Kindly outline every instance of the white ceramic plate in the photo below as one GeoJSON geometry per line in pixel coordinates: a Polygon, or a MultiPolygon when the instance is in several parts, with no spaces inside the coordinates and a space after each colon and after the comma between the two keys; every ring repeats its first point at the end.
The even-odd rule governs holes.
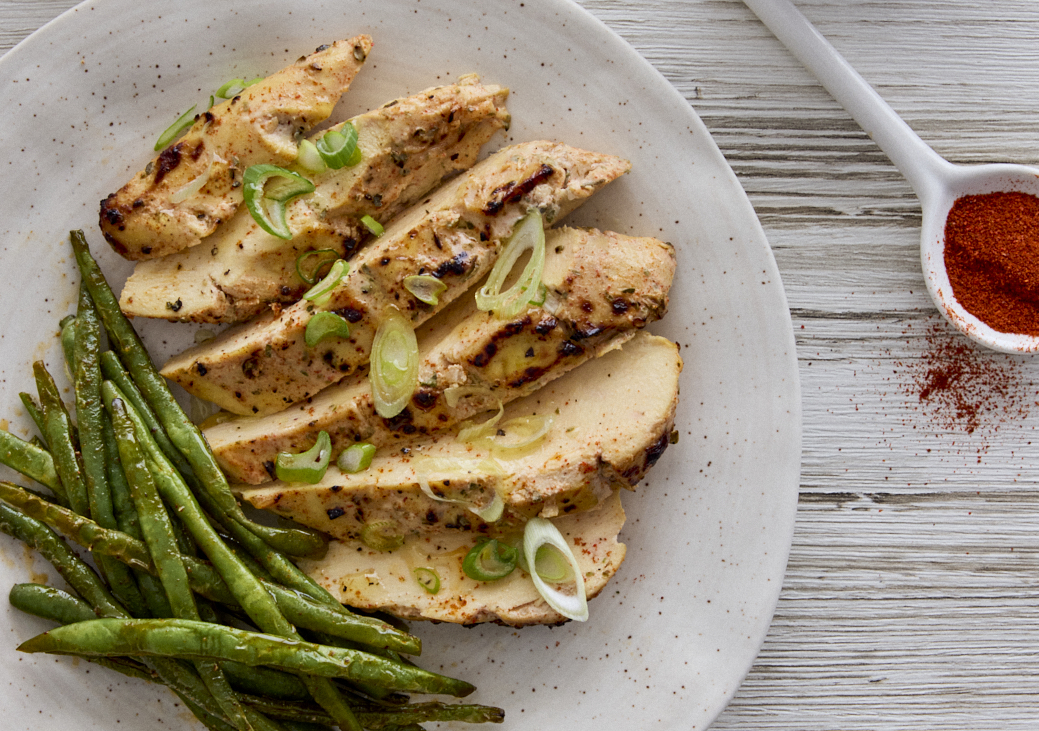
{"type": "MultiPolygon", "coordinates": [[[[548,137],[630,158],[634,171],[589,202],[571,221],[670,240],[678,250],[679,266],[668,317],[653,329],[683,344],[679,444],[670,448],[637,493],[626,496],[628,561],[604,593],[591,604],[591,621],[558,628],[504,629],[415,626],[426,642],[425,664],[477,683],[476,701],[504,706],[510,729],[701,729],[709,724],[736,690],[764,639],[781,585],[793,528],[800,465],[800,404],[794,345],[786,301],[771,252],[745,193],[692,109],[647,62],[587,13],[566,1],[434,0],[264,1],[236,4],[189,0],[159,5],[138,0],[98,0],[71,10],[20,44],[0,61],[0,102],[5,112],[0,145],[0,258],[6,285],[0,293],[0,412],[18,434],[30,433],[16,393],[32,389],[30,361],[43,356],[57,374],[63,372],[55,338],[58,319],[74,309],[77,276],[65,241],[68,229],[84,227],[114,285],[120,285],[130,267],[109,251],[96,230],[97,203],[149,160],[152,142],[176,115],[231,78],[267,74],[327,41],[367,32],[375,37],[375,51],[335,115],[340,118],[472,71],[511,88],[512,141],[548,137]]],[[[70,659],[19,655],[13,647],[47,627],[3,605],[0,668],[5,728],[51,730],[186,728],[186,714],[167,692],[70,659]]],[[[45,563],[5,536],[0,538],[0,587],[41,576],[45,563]]],[[[152,323],[141,328],[158,361],[191,339],[184,327],[152,323]]]]}

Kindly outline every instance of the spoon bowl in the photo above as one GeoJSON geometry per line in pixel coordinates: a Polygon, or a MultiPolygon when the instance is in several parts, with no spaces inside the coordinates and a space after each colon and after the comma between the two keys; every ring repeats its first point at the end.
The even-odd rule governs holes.
{"type": "Polygon", "coordinates": [[[953,205],[959,197],[997,192],[1019,192],[1039,196],[1039,168],[1012,164],[993,164],[966,166],[948,163],[925,194],[920,195],[922,207],[921,246],[921,262],[929,294],[936,305],[949,322],[973,340],[992,349],[1006,353],[1031,353],[1039,351],[1039,337],[997,331],[968,311],[954,297],[944,258],[946,220],[953,205]]]}
{"type": "Polygon", "coordinates": [[[746,4],[776,36],[808,69],[865,130],[906,178],[920,199],[922,210],[921,243],[921,263],[928,291],[936,306],[949,322],[971,339],[989,348],[1006,353],[1033,353],[1039,351],[1039,337],[998,331],[967,311],[954,297],[944,258],[946,220],[955,201],[962,196],[1001,192],[1019,192],[1039,196],[1039,168],[1013,164],[959,165],[948,162],[927,145],[850,65],[789,0],[743,0],[746,4]]]}

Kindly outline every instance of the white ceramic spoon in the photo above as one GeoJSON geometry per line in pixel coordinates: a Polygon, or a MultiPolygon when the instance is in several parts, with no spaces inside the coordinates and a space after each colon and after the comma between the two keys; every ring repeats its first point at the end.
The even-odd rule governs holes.
{"type": "Polygon", "coordinates": [[[1015,164],[958,165],[948,162],[928,146],[848,63],[789,0],[743,0],[746,4],[788,49],[808,68],[879,146],[909,182],[920,200],[922,208],[921,259],[928,291],[938,308],[951,323],[975,341],[1001,352],[1020,353],[1039,351],[1039,337],[1004,333],[995,330],[964,309],[954,298],[944,262],[944,229],[949,210],[960,196],[1005,191],[1017,191],[1039,195],[1039,169],[1015,164]]]}

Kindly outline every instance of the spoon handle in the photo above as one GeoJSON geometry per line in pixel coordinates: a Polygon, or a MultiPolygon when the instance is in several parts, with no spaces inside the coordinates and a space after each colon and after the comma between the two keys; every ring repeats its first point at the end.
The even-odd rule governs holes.
{"type": "Polygon", "coordinates": [[[789,0],[743,0],[746,4],[802,64],[812,72],[827,90],[851,115],[891,160],[908,181],[921,200],[928,198],[939,189],[941,176],[954,166],[932,150],[852,67],[789,0]]]}

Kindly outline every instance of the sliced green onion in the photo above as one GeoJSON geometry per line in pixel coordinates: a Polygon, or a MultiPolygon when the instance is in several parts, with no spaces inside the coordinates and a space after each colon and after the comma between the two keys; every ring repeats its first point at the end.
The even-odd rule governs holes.
{"type": "Polygon", "coordinates": [[[262,80],[264,77],[257,77],[247,82],[240,78],[236,78],[229,81],[224,84],[215,92],[215,96],[224,99],[230,99],[238,95],[248,87],[262,80]]]}
{"type": "Polygon", "coordinates": [[[360,539],[368,547],[378,551],[389,551],[400,547],[404,542],[404,537],[400,532],[400,526],[394,521],[386,519],[370,521],[363,526],[360,533],[360,539]]]}
{"type": "Polygon", "coordinates": [[[340,454],[337,461],[337,466],[342,472],[352,474],[367,470],[370,466],[376,451],[375,445],[366,442],[356,443],[351,445],[340,454]]]}
{"type": "Polygon", "coordinates": [[[275,467],[276,476],[281,480],[291,483],[302,483],[315,484],[323,478],[329,464],[331,452],[331,441],[327,432],[321,431],[315,444],[312,448],[304,452],[296,454],[282,452],[277,455],[275,467]]]}
{"type": "Polygon", "coordinates": [[[417,582],[430,594],[434,595],[439,592],[441,585],[441,580],[437,571],[431,568],[425,567],[413,568],[413,574],[417,582]]]}
{"type": "Polygon", "coordinates": [[[367,214],[361,217],[361,222],[368,230],[372,234],[377,237],[382,235],[384,232],[384,227],[370,215],[367,214]]]}
{"type": "MultiPolygon", "coordinates": [[[[573,572],[566,558],[558,549],[551,545],[545,544],[538,549],[535,560],[535,568],[539,576],[548,583],[561,583],[572,578],[573,572]]],[[[526,559],[525,554],[522,548],[519,552],[518,566],[527,573],[532,573],[526,559]]]]}
{"type": "Polygon", "coordinates": [[[376,411],[382,418],[391,418],[401,413],[414,393],[418,380],[419,353],[415,333],[411,323],[395,308],[391,308],[387,316],[379,325],[374,337],[371,350],[369,375],[376,411]]]}
{"type": "Polygon", "coordinates": [[[531,301],[540,298],[545,257],[545,236],[540,211],[533,209],[518,224],[491,271],[486,284],[476,294],[477,307],[482,311],[492,311],[499,317],[505,319],[514,317],[525,309],[531,301]],[[503,293],[501,289],[518,260],[528,250],[532,251],[530,258],[515,284],[503,293]]]}
{"type": "Polygon", "coordinates": [[[477,507],[469,500],[445,498],[433,492],[428,480],[428,472],[446,472],[451,475],[461,475],[464,480],[474,471],[503,477],[506,473],[493,458],[485,458],[477,460],[438,458],[425,458],[416,465],[416,477],[421,490],[426,496],[435,501],[462,505],[488,523],[494,523],[502,517],[504,510],[504,501],[497,489],[490,503],[482,507],[477,507]]]}
{"type": "Polygon", "coordinates": [[[349,338],[350,333],[349,323],[339,315],[333,312],[317,312],[307,323],[304,340],[307,347],[311,349],[327,337],[349,338]]]}
{"type": "Polygon", "coordinates": [[[338,129],[331,129],[316,141],[316,148],[326,165],[332,169],[338,169],[355,165],[361,161],[361,152],[357,145],[358,135],[355,127],[347,121],[338,129]]]}
{"type": "Polygon", "coordinates": [[[328,302],[332,293],[349,270],[349,263],[342,259],[337,259],[332,265],[327,275],[304,294],[303,299],[311,302],[319,306],[328,302]]]}
{"type": "Polygon", "coordinates": [[[319,174],[325,172],[327,167],[316,146],[311,140],[303,140],[299,143],[297,155],[296,163],[305,170],[313,174],[319,174]]]}
{"type": "Polygon", "coordinates": [[[503,451],[520,450],[531,446],[537,443],[547,435],[550,430],[554,420],[553,415],[534,415],[511,419],[497,428],[494,434],[485,436],[481,439],[494,451],[503,451]]]}
{"type": "Polygon", "coordinates": [[[470,421],[466,421],[461,424],[457,436],[458,440],[464,443],[472,443],[479,439],[492,435],[497,424],[504,414],[504,404],[499,400],[499,409],[496,415],[479,424],[475,424],[470,421]]]}
{"type": "Polygon", "coordinates": [[[309,285],[313,285],[329,272],[326,271],[322,275],[322,271],[326,266],[330,267],[336,260],[340,258],[338,252],[333,249],[308,250],[298,256],[295,263],[296,272],[302,281],[309,285]],[[312,264],[310,259],[315,259],[312,264]]]}
{"type": "Polygon", "coordinates": [[[518,557],[517,549],[495,539],[491,539],[479,543],[467,553],[462,565],[463,571],[469,578],[479,581],[494,581],[509,575],[516,568],[518,557]]]}
{"type": "Polygon", "coordinates": [[[439,279],[430,275],[420,274],[422,275],[408,275],[403,281],[403,285],[411,294],[424,303],[435,306],[439,304],[439,297],[443,292],[447,290],[447,285],[439,279]]]}
{"type": "Polygon", "coordinates": [[[450,408],[455,408],[462,399],[471,396],[489,396],[491,392],[487,387],[470,385],[453,385],[444,389],[445,401],[450,408]]]}
{"type": "Polygon", "coordinates": [[[154,148],[155,151],[161,151],[184,132],[189,127],[194,123],[194,111],[198,105],[191,105],[193,106],[177,118],[160,136],[156,142],[154,148]]]}
{"type": "Polygon", "coordinates": [[[536,570],[530,574],[535,587],[551,608],[563,616],[576,621],[586,621],[589,615],[584,580],[572,550],[556,526],[544,518],[535,517],[528,521],[524,529],[523,550],[527,565],[537,567],[537,556],[542,546],[549,545],[557,549],[565,559],[572,572],[574,584],[574,594],[568,594],[548,585],[536,570]]]}
{"type": "Polygon", "coordinates": [[[243,176],[243,194],[246,205],[253,218],[262,229],[275,236],[288,240],[293,237],[286,220],[286,205],[291,199],[301,195],[313,192],[314,186],[312,182],[292,171],[270,164],[259,164],[247,168],[243,176]]]}
{"type": "Polygon", "coordinates": [[[209,181],[214,161],[211,159],[210,163],[202,173],[170,195],[170,202],[177,204],[186,200],[197,193],[209,181]]]}

